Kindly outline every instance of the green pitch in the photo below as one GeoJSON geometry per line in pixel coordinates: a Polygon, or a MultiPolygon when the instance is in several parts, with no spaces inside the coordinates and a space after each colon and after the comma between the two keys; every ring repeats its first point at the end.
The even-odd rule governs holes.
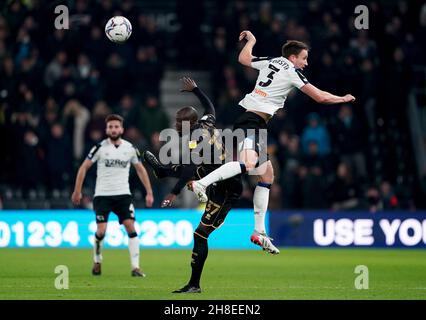
{"type": "Polygon", "coordinates": [[[208,299],[402,299],[426,299],[426,250],[318,249],[282,249],[281,254],[273,257],[261,251],[230,251],[210,250],[201,282],[203,294],[178,295],[169,293],[187,283],[190,273],[190,250],[141,250],[141,266],[147,274],[146,278],[130,278],[129,254],[127,250],[106,249],[103,254],[104,258],[102,277],[91,276],[92,256],[91,250],[59,249],[0,249],[0,299],[208,299]],[[356,276],[354,272],[356,265],[366,265],[369,270],[369,290],[356,290],[354,284],[356,276]],[[57,265],[66,265],[69,270],[69,290],[57,290],[54,285],[56,275],[53,271],[57,265]]]}

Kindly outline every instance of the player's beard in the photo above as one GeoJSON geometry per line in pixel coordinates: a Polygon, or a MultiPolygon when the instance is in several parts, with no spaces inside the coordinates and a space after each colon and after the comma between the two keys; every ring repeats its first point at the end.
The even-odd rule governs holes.
{"type": "Polygon", "coordinates": [[[110,140],[115,141],[119,140],[120,139],[122,135],[121,134],[117,134],[116,136],[111,135],[113,134],[109,134],[107,135],[110,140]]]}

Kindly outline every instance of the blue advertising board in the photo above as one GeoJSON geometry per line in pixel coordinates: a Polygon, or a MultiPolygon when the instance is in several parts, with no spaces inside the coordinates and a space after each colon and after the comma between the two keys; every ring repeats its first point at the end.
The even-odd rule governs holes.
{"type": "Polygon", "coordinates": [[[426,248],[426,211],[413,212],[407,211],[398,211],[371,213],[367,212],[341,212],[319,211],[272,211],[270,215],[269,223],[270,227],[270,235],[275,239],[274,244],[280,246],[330,247],[387,247],[426,248]]]}
{"type": "MultiPolygon", "coordinates": [[[[92,247],[94,235],[96,229],[95,216],[91,210],[3,210],[0,214],[0,247],[53,247],[86,248],[92,247]]],[[[192,248],[193,242],[193,232],[198,225],[202,214],[201,210],[179,209],[147,209],[143,210],[136,210],[136,220],[135,227],[138,233],[141,247],[146,248],[192,248]]],[[[221,227],[210,235],[209,242],[209,248],[226,249],[258,249],[249,241],[253,228],[253,215],[252,210],[235,209],[229,213],[225,222],[221,227]]],[[[127,248],[128,240],[124,227],[119,225],[117,217],[111,213],[104,243],[105,247],[120,248],[127,248]]]]}
{"type": "MultiPolygon", "coordinates": [[[[410,248],[426,248],[426,211],[411,212],[405,211],[381,212],[377,213],[361,212],[299,211],[272,211],[266,217],[268,233],[274,240],[274,244],[281,247],[387,247],[410,248]]],[[[2,210],[0,214],[0,248],[9,247],[53,247],[86,248],[92,247],[94,234],[96,227],[93,211],[87,210],[2,210]]],[[[142,248],[193,248],[193,233],[201,218],[202,211],[191,209],[146,209],[136,211],[136,227],[142,248]]],[[[209,236],[209,247],[213,249],[259,249],[248,240],[253,230],[253,212],[249,209],[234,209],[229,214],[224,224],[209,236]]],[[[126,248],[129,241],[123,226],[119,225],[115,215],[111,214],[104,246],[112,248],[126,248]]]]}

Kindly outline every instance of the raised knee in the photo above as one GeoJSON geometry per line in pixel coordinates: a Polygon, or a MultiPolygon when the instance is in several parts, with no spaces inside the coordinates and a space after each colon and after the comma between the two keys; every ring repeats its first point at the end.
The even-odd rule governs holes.
{"type": "Polygon", "coordinates": [[[274,174],[274,170],[272,165],[269,161],[268,163],[267,170],[264,176],[265,181],[261,181],[265,183],[273,184],[275,176],[274,174]]]}
{"type": "Polygon", "coordinates": [[[135,231],[130,231],[132,232],[128,232],[128,237],[130,238],[134,238],[138,236],[137,232],[135,231]]]}
{"type": "Polygon", "coordinates": [[[250,171],[256,168],[256,163],[252,161],[246,161],[244,162],[246,170],[249,171],[250,171]]]}
{"type": "Polygon", "coordinates": [[[267,184],[273,184],[275,176],[274,178],[274,175],[272,171],[271,173],[267,173],[261,176],[260,178],[260,182],[267,184]]]}
{"type": "Polygon", "coordinates": [[[103,240],[105,236],[105,232],[96,232],[95,235],[96,239],[99,241],[103,240]]]}

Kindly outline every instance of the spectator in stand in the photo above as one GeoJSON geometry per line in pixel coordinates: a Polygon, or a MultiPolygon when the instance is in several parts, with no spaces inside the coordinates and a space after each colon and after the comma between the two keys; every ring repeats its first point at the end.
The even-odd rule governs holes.
{"type": "Polygon", "coordinates": [[[275,183],[271,185],[270,195],[269,210],[279,210],[283,207],[282,198],[282,188],[279,184],[275,183]]]}
{"type": "Polygon", "coordinates": [[[161,63],[158,59],[156,48],[152,46],[147,47],[139,47],[136,56],[136,64],[132,67],[133,73],[132,78],[132,82],[135,86],[135,90],[142,99],[142,94],[149,92],[155,95],[159,95],[159,87],[160,81],[163,75],[163,67],[161,63]]]}
{"type": "Polygon", "coordinates": [[[136,106],[136,104],[134,100],[130,94],[126,94],[122,96],[118,105],[116,108],[115,112],[120,115],[124,118],[124,123],[126,127],[136,126],[137,124],[138,119],[139,115],[139,111],[136,106]]]}
{"type": "Polygon", "coordinates": [[[308,124],[303,131],[301,139],[302,149],[305,154],[309,153],[309,143],[312,141],[316,141],[318,148],[318,154],[322,156],[327,156],[330,152],[330,139],[328,131],[326,127],[320,121],[320,116],[316,113],[310,113],[307,117],[308,124]]]}
{"type": "Polygon", "coordinates": [[[252,189],[248,184],[245,178],[242,179],[243,186],[243,190],[239,200],[238,201],[234,207],[235,208],[249,208],[253,207],[253,203],[252,198],[253,200],[253,194],[252,189]]]}
{"type": "Polygon", "coordinates": [[[326,191],[326,185],[324,177],[324,158],[319,153],[317,141],[310,141],[308,147],[308,153],[302,157],[302,166],[299,170],[302,202],[302,207],[306,209],[319,209],[328,207],[324,195],[326,191]]]}
{"type": "Polygon", "coordinates": [[[384,210],[390,210],[399,208],[399,201],[393,190],[393,189],[391,185],[388,181],[383,181],[380,186],[380,193],[384,210]]]}
{"type": "Polygon", "coordinates": [[[67,133],[72,137],[72,142],[73,156],[75,160],[80,160],[84,156],[83,153],[85,149],[85,129],[90,119],[90,113],[87,108],[80,104],[79,100],[71,100],[67,102],[64,108],[63,115],[63,119],[67,133]]]}
{"type": "Polygon", "coordinates": [[[237,103],[241,100],[241,91],[236,87],[230,87],[224,95],[224,99],[220,99],[225,102],[220,103],[217,112],[217,122],[219,127],[232,127],[232,125],[236,120],[240,113],[240,108],[237,103]]]}
{"type": "Polygon", "coordinates": [[[333,129],[333,136],[335,144],[341,162],[348,162],[355,170],[355,174],[359,177],[365,178],[367,174],[365,160],[363,152],[363,142],[362,140],[363,134],[361,125],[359,121],[353,114],[351,106],[345,104],[340,107],[337,121],[333,129]]]}
{"type": "Polygon", "coordinates": [[[349,164],[342,162],[337,167],[336,175],[330,187],[329,192],[330,196],[330,200],[332,204],[331,208],[333,211],[342,210],[349,210],[356,209],[359,205],[359,200],[360,194],[359,185],[354,177],[352,173],[352,169],[349,164]]]}
{"type": "Polygon", "coordinates": [[[60,78],[66,65],[67,60],[67,56],[66,52],[62,51],[59,51],[56,55],[54,59],[47,66],[45,70],[44,79],[44,81],[47,87],[51,88],[60,78]]]}
{"type": "Polygon", "coordinates": [[[16,93],[17,88],[19,84],[18,71],[12,58],[8,56],[6,57],[5,57],[3,61],[0,59],[1,65],[0,72],[2,75],[0,78],[0,88],[6,92],[13,98],[16,93]]]}
{"type": "MultiPolygon", "coordinates": [[[[51,132],[55,132],[56,139],[71,138],[73,158],[81,157],[89,151],[80,152],[104,138],[104,128],[98,117],[107,112],[99,104],[117,107],[126,118],[126,137],[138,146],[157,149],[161,146],[155,138],[162,129],[170,127],[167,111],[159,107],[160,85],[165,69],[182,70],[181,54],[189,70],[200,68],[209,71],[215,99],[218,105],[217,124],[221,127],[230,126],[239,112],[238,103],[242,97],[241,93],[252,88],[256,72],[249,68],[236,67],[236,56],[242,45],[237,39],[241,30],[249,28],[259,35],[255,56],[277,55],[284,40],[291,39],[306,41],[312,49],[308,78],[323,84],[324,89],[333,84],[338,92],[353,91],[358,101],[352,110],[348,106],[319,108],[317,104],[294,91],[289,95],[285,105],[269,123],[271,140],[275,140],[275,155],[278,162],[276,181],[281,187],[270,191],[275,195],[281,194],[283,208],[324,206],[316,200],[318,184],[325,183],[330,191],[327,206],[344,209],[354,199],[371,202],[371,207],[380,210],[382,204],[391,210],[397,197],[397,207],[403,209],[424,208],[425,173],[417,175],[411,149],[406,139],[410,134],[406,114],[407,96],[418,77],[412,66],[426,66],[426,42],[422,40],[426,31],[426,1],[371,1],[366,4],[375,18],[369,29],[361,31],[354,28],[354,16],[349,4],[312,0],[305,6],[293,6],[296,2],[232,0],[222,9],[218,2],[197,2],[196,6],[205,12],[205,19],[200,15],[193,22],[183,21],[199,11],[180,11],[178,21],[185,23],[179,33],[180,45],[176,46],[177,24],[161,11],[168,8],[159,3],[155,5],[159,11],[151,15],[135,1],[84,1],[69,1],[70,14],[75,16],[69,30],[52,29],[51,11],[45,9],[46,1],[5,1],[0,17],[0,130],[6,137],[4,146],[9,152],[2,160],[5,168],[18,164],[26,169],[1,173],[1,184],[30,188],[60,183],[44,181],[41,168],[45,168],[52,149],[51,132]],[[134,33],[126,43],[119,45],[106,40],[103,29],[107,20],[117,14],[127,16],[132,23],[134,33]],[[366,173],[375,170],[374,163],[385,162],[374,178],[366,173]],[[306,125],[305,115],[314,110],[320,114],[310,114],[312,124],[306,125]],[[379,184],[382,178],[396,183],[390,187],[379,184]],[[378,187],[364,188],[357,176],[368,186],[379,182],[378,187]],[[399,146],[383,153],[383,146],[399,146]],[[198,37],[188,40],[188,29],[198,37]],[[353,171],[352,177],[347,166],[340,162],[348,162],[353,171]],[[189,41],[184,51],[175,49],[189,41]],[[205,52],[201,59],[194,59],[200,52],[205,52]],[[364,111],[368,118],[368,126],[364,124],[364,111]],[[326,156],[323,167],[316,165],[326,156]],[[211,12],[221,12],[212,17],[211,12]]],[[[179,7],[194,6],[182,0],[179,7]]]]}
{"type": "Polygon", "coordinates": [[[79,98],[83,104],[91,105],[93,103],[92,98],[93,93],[91,83],[91,75],[94,68],[93,64],[89,59],[87,55],[83,53],[78,56],[76,68],[75,77],[76,86],[78,89],[77,91],[79,98]]]}
{"type": "MultiPolygon", "coordinates": [[[[101,100],[99,100],[94,105],[90,120],[86,127],[86,138],[89,138],[91,132],[98,131],[102,133],[101,137],[100,138],[104,136],[105,124],[105,119],[107,115],[112,113],[111,110],[105,101],[101,100]]],[[[90,144],[89,142],[89,146],[93,146],[93,145],[100,140],[96,139],[92,140],[90,144]]]]}
{"type": "Polygon", "coordinates": [[[102,76],[106,82],[106,97],[107,101],[116,102],[121,96],[123,92],[126,92],[127,87],[131,82],[129,76],[130,71],[126,66],[124,59],[120,55],[116,53],[112,53],[107,60],[105,69],[102,72],[102,76]]]}
{"type": "Polygon", "coordinates": [[[298,188],[299,178],[299,173],[301,165],[301,154],[299,141],[299,137],[295,135],[289,137],[284,133],[281,132],[279,142],[280,147],[278,153],[278,160],[282,171],[279,177],[279,184],[282,185],[283,203],[284,207],[289,208],[301,208],[301,201],[300,188],[298,188]]]}
{"type": "Polygon", "coordinates": [[[51,126],[51,133],[47,140],[45,150],[46,150],[45,161],[47,172],[48,185],[51,190],[58,189],[63,189],[70,185],[70,175],[72,172],[72,147],[70,139],[66,134],[62,125],[58,123],[56,123],[51,126]]]}
{"type": "Polygon", "coordinates": [[[145,107],[140,109],[140,115],[138,119],[137,128],[143,133],[144,137],[149,138],[156,132],[159,133],[164,129],[169,128],[169,119],[168,115],[159,105],[157,97],[151,95],[147,97],[145,107]]]}
{"type": "Polygon", "coordinates": [[[376,211],[381,211],[383,207],[383,204],[380,197],[380,192],[377,187],[373,186],[371,186],[367,189],[366,194],[366,202],[365,207],[368,208],[369,212],[374,213],[378,212],[376,211]]]}
{"type": "Polygon", "coordinates": [[[307,154],[303,155],[302,161],[302,165],[306,167],[310,172],[312,170],[317,171],[321,171],[321,173],[324,169],[324,159],[319,153],[318,143],[314,140],[308,142],[308,150],[307,154]]]}
{"type": "Polygon", "coordinates": [[[19,145],[16,164],[17,180],[17,186],[22,188],[24,194],[28,195],[30,190],[34,190],[38,187],[44,184],[42,165],[43,152],[41,147],[39,138],[33,130],[30,129],[25,131],[22,137],[23,141],[19,145]]]}
{"type": "Polygon", "coordinates": [[[73,65],[68,65],[63,68],[60,78],[56,80],[51,89],[52,94],[56,101],[61,105],[65,105],[69,100],[78,98],[77,95],[76,83],[74,78],[75,76],[75,69],[73,65]]]}
{"type": "Polygon", "coordinates": [[[285,108],[280,108],[273,117],[268,124],[268,132],[278,139],[278,136],[284,131],[288,133],[294,133],[295,131],[294,125],[289,118],[285,108]]]}
{"type": "Polygon", "coordinates": [[[54,98],[50,96],[46,100],[44,107],[44,111],[41,116],[40,123],[38,127],[38,133],[42,141],[47,141],[47,140],[51,133],[51,128],[53,124],[61,121],[59,114],[59,108],[54,98]]]}
{"type": "Polygon", "coordinates": [[[88,54],[90,61],[96,61],[98,67],[103,67],[105,63],[106,55],[105,57],[105,52],[107,52],[107,42],[105,42],[103,30],[98,26],[93,26],[90,32],[90,36],[89,41],[85,42],[84,51],[88,54]]]}

